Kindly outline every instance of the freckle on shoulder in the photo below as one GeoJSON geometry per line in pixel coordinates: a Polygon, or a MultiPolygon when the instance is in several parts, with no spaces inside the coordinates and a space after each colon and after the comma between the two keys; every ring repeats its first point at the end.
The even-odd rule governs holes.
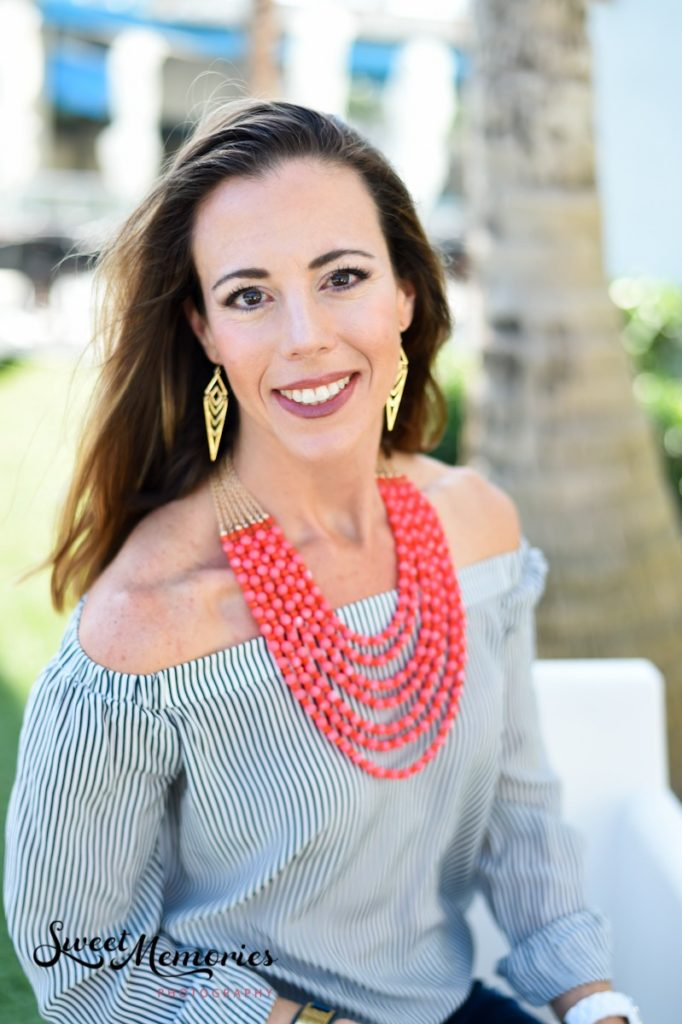
{"type": "MultiPolygon", "coordinates": [[[[199,604],[202,617],[204,594],[198,584],[210,576],[211,562],[210,553],[190,540],[196,533],[196,518],[186,499],[162,507],[148,514],[132,531],[118,554],[90,588],[80,621],[79,641],[86,654],[93,660],[114,670],[144,673],[184,659],[180,644],[194,617],[194,606],[199,604]],[[204,576],[199,577],[198,569],[204,569],[204,576]]],[[[214,547],[220,547],[211,534],[214,547]]],[[[221,581],[225,580],[223,563],[221,581]]]]}
{"type": "Polygon", "coordinates": [[[158,603],[153,601],[153,593],[142,588],[132,588],[120,585],[103,577],[90,589],[82,614],[79,626],[79,643],[89,658],[115,671],[132,672],[146,672],[149,653],[149,635],[156,633],[159,627],[158,618],[158,603]]]}

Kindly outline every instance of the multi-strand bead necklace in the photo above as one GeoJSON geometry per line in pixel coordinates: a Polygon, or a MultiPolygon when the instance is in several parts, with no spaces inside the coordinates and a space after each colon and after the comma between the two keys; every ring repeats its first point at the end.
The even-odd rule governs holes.
{"type": "Polygon", "coordinates": [[[241,483],[228,456],[210,480],[221,532],[221,543],[251,613],[290,691],[323,734],[363,770],[379,778],[403,779],[421,770],[439,751],[458,712],[466,661],[465,616],[459,586],[444,533],[434,507],[405,476],[381,472],[376,479],[394,538],[398,570],[398,600],[389,625],[376,635],[364,635],[348,627],[330,607],[298,552],[272,518],[241,483]],[[387,751],[414,743],[429,731],[435,732],[426,750],[406,767],[388,768],[367,757],[363,751],[387,751]],[[345,700],[348,695],[370,709],[401,709],[388,721],[375,721],[360,714],[345,700]],[[402,667],[396,669],[390,664],[409,645],[412,649],[402,667]],[[368,679],[361,669],[372,666],[382,678],[368,679]]]}

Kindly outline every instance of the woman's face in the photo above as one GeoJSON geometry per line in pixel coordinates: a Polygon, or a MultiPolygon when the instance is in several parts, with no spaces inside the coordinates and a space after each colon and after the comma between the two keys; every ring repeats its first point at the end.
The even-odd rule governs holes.
{"type": "Polygon", "coordinates": [[[310,159],[289,160],[257,181],[241,178],[225,180],[206,197],[196,213],[192,241],[193,256],[206,307],[202,316],[190,301],[186,306],[187,317],[209,358],[225,368],[231,400],[239,402],[239,448],[259,444],[309,460],[348,452],[381,440],[383,408],[398,371],[400,334],[411,324],[415,288],[395,278],[373,199],[355,170],[310,159]]]}

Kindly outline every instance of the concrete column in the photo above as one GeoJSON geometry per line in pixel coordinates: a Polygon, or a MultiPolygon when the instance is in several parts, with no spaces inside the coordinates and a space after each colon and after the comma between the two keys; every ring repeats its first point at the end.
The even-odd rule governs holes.
{"type": "Polygon", "coordinates": [[[0,4],[0,138],[2,142],[2,152],[0,156],[0,193],[6,197],[10,193],[20,193],[25,185],[33,178],[40,165],[43,124],[40,109],[40,101],[43,82],[44,60],[40,13],[34,5],[26,0],[3,0],[0,4]]]}
{"type": "Polygon", "coordinates": [[[384,105],[387,121],[385,150],[413,196],[422,220],[427,224],[446,182],[450,156],[450,132],[457,105],[455,82],[456,62],[450,47],[436,38],[424,36],[408,42],[401,50],[384,94],[384,105]]]}
{"type": "Polygon", "coordinates": [[[148,29],[124,30],[114,41],[109,51],[108,60],[112,120],[110,125],[101,132],[97,142],[97,154],[107,188],[124,205],[130,205],[140,198],[157,176],[163,156],[163,145],[160,133],[160,119],[162,107],[162,73],[163,63],[168,51],[167,43],[160,34],[148,29]]]}
{"type": "Polygon", "coordinates": [[[351,48],[356,32],[356,19],[353,13],[335,0],[302,0],[298,9],[291,13],[287,22],[287,44],[283,79],[285,98],[290,101],[313,107],[322,111],[345,117],[350,89],[350,70],[351,48]]]}

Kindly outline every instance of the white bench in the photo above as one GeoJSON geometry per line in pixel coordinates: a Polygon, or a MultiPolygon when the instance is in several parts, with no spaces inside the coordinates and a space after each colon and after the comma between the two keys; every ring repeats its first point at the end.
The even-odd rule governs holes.
{"type": "MultiPolygon", "coordinates": [[[[563,782],[563,816],[581,831],[585,840],[589,904],[603,911],[612,922],[614,937],[614,986],[632,996],[640,1007],[645,1024],[679,1024],[682,1019],[682,806],[669,789],[666,750],[664,680],[656,667],[645,659],[597,659],[589,660],[537,660],[532,671],[543,733],[551,763],[563,782]]],[[[468,912],[476,943],[475,974],[501,990],[511,991],[493,970],[509,947],[479,894],[468,912]]],[[[529,1008],[539,1019],[557,1022],[550,1009],[529,1008]]]]}

